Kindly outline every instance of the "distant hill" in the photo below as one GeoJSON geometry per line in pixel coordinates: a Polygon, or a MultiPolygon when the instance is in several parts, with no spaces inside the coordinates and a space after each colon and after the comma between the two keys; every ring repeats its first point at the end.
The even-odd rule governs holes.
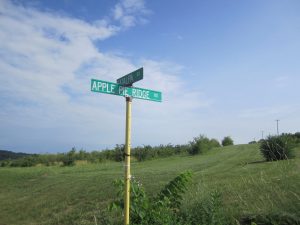
{"type": "Polygon", "coordinates": [[[23,153],[19,152],[17,153],[10,151],[4,150],[0,150],[0,160],[12,159],[16,159],[22,157],[29,156],[30,154],[23,153]]]}

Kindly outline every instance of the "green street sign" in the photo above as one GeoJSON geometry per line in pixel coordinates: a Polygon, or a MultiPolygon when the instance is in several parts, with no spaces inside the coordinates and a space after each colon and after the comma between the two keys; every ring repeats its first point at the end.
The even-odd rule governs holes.
{"type": "Polygon", "coordinates": [[[139,99],[154,101],[161,102],[162,100],[162,94],[161,92],[147,89],[140,88],[134,87],[129,87],[130,91],[129,92],[131,97],[139,99]]]}
{"type": "Polygon", "coordinates": [[[118,79],[117,78],[117,83],[124,86],[128,86],[133,84],[133,83],[143,79],[143,68],[141,68],[128,74],[118,79]]]}
{"type": "Polygon", "coordinates": [[[92,79],[91,82],[91,91],[94,92],[98,92],[108,94],[116,95],[135,98],[140,99],[161,102],[162,100],[162,93],[160,92],[147,89],[140,88],[134,87],[125,87],[119,84],[114,83],[100,80],[92,79]]]}

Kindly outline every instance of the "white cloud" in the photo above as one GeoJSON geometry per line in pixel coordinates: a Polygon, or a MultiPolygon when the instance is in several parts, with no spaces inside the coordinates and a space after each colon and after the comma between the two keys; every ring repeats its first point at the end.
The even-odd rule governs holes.
{"type": "Polygon", "coordinates": [[[144,17],[150,14],[150,10],[146,9],[144,0],[121,0],[118,4],[117,3],[112,11],[112,12],[114,20],[119,22],[123,28],[128,28],[134,26],[138,24],[143,24],[147,22],[147,19],[144,17]]]}
{"type": "Polygon", "coordinates": [[[183,119],[178,116],[184,111],[186,116],[193,116],[193,110],[211,105],[211,101],[207,101],[205,95],[195,90],[190,90],[185,84],[181,76],[183,68],[177,65],[165,62],[158,62],[142,58],[136,65],[125,57],[101,52],[94,45],[94,39],[102,40],[108,38],[123,29],[138,24],[139,12],[147,12],[143,1],[126,0],[117,4],[115,8],[115,19],[120,20],[121,25],[115,25],[101,19],[91,24],[78,19],[47,12],[41,12],[36,9],[13,4],[7,1],[0,1],[0,102],[1,106],[0,117],[2,128],[0,132],[0,148],[9,148],[13,150],[24,150],[41,152],[46,151],[62,151],[75,145],[89,149],[123,143],[124,133],[124,99],[120,97],[90,93],[90,78],[96,78],[112,81],[142,65],[145,69],[145,80],[139,84],[143,87],[162,91],[164,100],[161,104],[149,102],[135,101],[133,111],[139,123],[133,122],[137,132],[134,134],[139,143],[163,143],[176,133],[179,137],[183,119]],[[154,125],[159,126],[164,126],[159,133],[154,125]],[[152,133],[152,141],[146,136],[141,135],[152,133]],[[126,17],[132,17],[132,21],[125,22],[126,17]],[[169,133],[165,131],[167,127],[173,130],[169,133]],[[118,5],[122,10],[116,12],[118,5]]]}

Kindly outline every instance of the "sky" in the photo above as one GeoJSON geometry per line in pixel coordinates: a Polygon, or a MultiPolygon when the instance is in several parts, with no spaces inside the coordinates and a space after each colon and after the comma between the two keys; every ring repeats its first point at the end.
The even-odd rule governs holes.
{"type": "Polygon", "coordinates": [[[0,0],[0,149],[33,153],[52,153],[69,151],[73,147],[89,151],[112,148],[117,144],[123,144],[125,137],[125,97],[90,92],[91,78],[115,82],[119,78],[141,67],[144,67],[144,79],[135,83],[137,87],[162,91],[162,103],[134,99],[132,105],[132,146],[171,144],[185,144],[201,134],[220,140],[225,136],[231,136],[236,144],[242,144],[278,133],[275,120],[279,119],[279,132],[300,132],[300,0],[244,0],[199,0],[182,1],[178,0],[88,0],[84,1],[66,0],[32,0],[20,1],[0,0]]]}

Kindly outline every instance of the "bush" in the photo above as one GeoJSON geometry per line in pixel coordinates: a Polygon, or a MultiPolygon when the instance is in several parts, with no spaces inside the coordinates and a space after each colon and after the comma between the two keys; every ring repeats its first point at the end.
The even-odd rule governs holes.
{"type": "Polygon", "coordinates": [[[38,164],[37,158],[33,156],[28,156],[30,157],[25,157],[16,159],[10,162],[12,163],[8,164],[12,167],[30,167],[34,166],[38,164]]]}
{"type": "Polygon", "coordinates": [[[10,162],[9,160],[2,160],[4,161],[0,161],[0,167],[5,167],[9,166],[10,162]]]}
{"type": "Polygon", "coordinates": [[[193,141],[191,142],[190,143],[190,148],[188,151],[191,155],[195,155],[198,154],[203,153],[215,147],[219,147],[220,146],[219,142],[215,139],[210,139],[203,135],[198,136],[200,137],[195,137],[193,141]]]}
{"type": "Polygon", "coordinates": [[[228,136],[224,137],[224,139],[222,141],[222,146],[227,146],[235,144],[234,143],[231,137],[229,136],[228,136]]]}
{"type": "Polygon", "coordinates": [[[300,139],[300,132],[296,132],[294,135],[299,141],[300,139]]]}
{"type": "Polygon", "coordinates": [[[114,150],[114,160],[117,162],[121,162],[125,160],[125,145],[119,145],[117,144],[114,150]]]}
{"type": "Polygon", "coordinates": [[[155,153],[156,153],[152,148],[152,147],[148,145],[143,147],[138,147],[134,149],[133,150],[132,156],[133,155],[134,155],[138,161],[144,161],[151,158],[155,157],[155,153]]]}
{"type": "Polygon", "coordinates": [[[75,165],[75,159],[76,149],[74,147],[66,154],[64,154],[63,158],[62,156],[62,160],[63,166],[71,166],[75,165]]]}
{"type": "MultiPolygon", "coordinates": [[[[136,180],[132,178],[130,187],[131,191],[130,202],[130,224],[134,225],[141,224],[145,225],[160,224],[177,224],[180,219],[179,208],[181,201],[183,195],[187,189],[187,185],[191,179],[192,175],[188,170],[187,172],[181,174],[176,177],[165,186],[157,196],[153,197],[149,197],[144,190],[141,184],[136,180]]],[[[118,199],[111,204],[109,208],[110,210],[115,209],[124,210],[124,180],[118,180],[114,183],[118,188],[118,199]]]]}
{"type": "Polygon", "coordinates": [[[286,135],[282,135],[280,136],[270,136],[265,140],[263,140],[260,146],[260,150],[262,154],[267,161],[280,160],[288,159],[293,157],[292,147],[293,148],[295,144],[295,141],[290,136],[286,135]]]}
{"type": "Polygon", "coordinates": [[[210,148],[216,148],[221,147],[220,143],[217,139],[213,138],[214,139],[210,139],[210,148]]]}

